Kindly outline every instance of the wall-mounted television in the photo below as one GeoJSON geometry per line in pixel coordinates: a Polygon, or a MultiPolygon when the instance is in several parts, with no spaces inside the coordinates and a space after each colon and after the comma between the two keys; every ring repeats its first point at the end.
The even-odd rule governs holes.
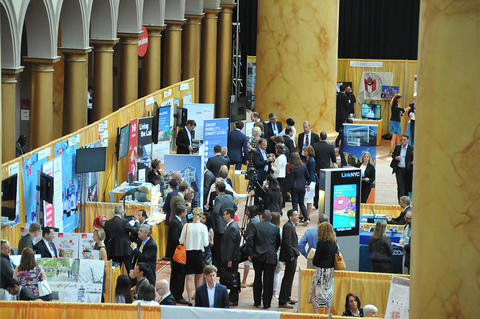
{"type": "Polygon", "coordinates": [[[366,103],[362,104],[362,108],[361,117],[367,119],[380,120],[381,118],[381,105],[379,104],[364,104],[366,103]]]}
{"type": "Polygon", "coordinates": [[[76,156],[76,173],[79,174],[92,172],[96,172],[105,171],[106,155],[106,147],[99,147],[97,148],[89,148],[77,149],[76,156]]]}

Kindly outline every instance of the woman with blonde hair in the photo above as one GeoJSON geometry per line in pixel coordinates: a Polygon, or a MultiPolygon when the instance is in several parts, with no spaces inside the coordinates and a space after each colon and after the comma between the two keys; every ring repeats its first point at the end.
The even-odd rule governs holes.
{"type": "Polygon", "coordinates": [[[200,222],[201,217],[203,213],[201,208],[193,208],[193,221],[184,225],[179,239],[179,243],[185,245],[186,253],[186,263],[185,267],[186,281],[186,289],[189,303],[191,303],[193,299],[195,289],[203,284],[203,269],[205,265],[204,256],[205,247],[209,247],[209,233],[206,225],[200,222]]]}
{"type": "Polygon", "coordinates": [[[310,178],[309,190],[305,194],[305,201],[307,210],[307,214],[308,218],[306,222],[310,221],[310,216],[315,195],[316,179],[316,174],[315,170],[316,168],[315,155],[315,151],[313,146],[309,145],[304,148],[304,153],[306,156],[305,164],[307,168],[310,178]]]}
{"type": "Polygon", "coordinates": [[[369,248],[370,256],[372,267],[372,272],[387,273],[391,273],[391,257],[393,253],[393,247],[392,249],[390,238],[386,235],[386,231],[387,223],[383,220],[377,222],[375,228],[374,232],[369,242],[369,248]]]}
{"type": "Polygon", "coordinates": [[[332,225],[327,222],[322,222],[318,227],[317,231],[318,241],[313,261],[313,265],[316,267],[309,293],[309,302],[311,302],[315,313],[319,312],[318,308],[324,308],[324,313],[329,314],[332,303],[334,280],[334,267],[335,257],[337,250],[337,245],[335,239],[335,234],[332,225]]]}
{"type": "Polygon", "coordinates": [[[106,239],[106,234],[103,228],[94,228],[93,231],[93,238],[95,242],[95,246],[94,246],[93,250],[98,251],[98,259],[102,260],[106,262],[107,260],[107,255],[106,248],[104,243],[105,237],[106,239]]]}
{"type": "Polygon", "coordinates": [[[361,203],[366,203],[372,188],[373,183],[375,180],[375,174],[376,176],[375,168],[371,162],[371,157],[370,152],[366,151],[362,153],[362,159],[361,163],[360,163],[355,166],[361,169],[361,203]]]}

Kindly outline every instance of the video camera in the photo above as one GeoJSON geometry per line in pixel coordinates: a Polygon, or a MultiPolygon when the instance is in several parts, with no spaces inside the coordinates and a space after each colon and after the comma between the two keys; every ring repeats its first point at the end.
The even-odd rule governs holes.
{"type": "Polygon", "coordinates": [[[252,183],[258,182],[259,181],[259,177],[258,172],[255,168],[248,168],[248,169],[245,175],[245,179],[252,183]]]}

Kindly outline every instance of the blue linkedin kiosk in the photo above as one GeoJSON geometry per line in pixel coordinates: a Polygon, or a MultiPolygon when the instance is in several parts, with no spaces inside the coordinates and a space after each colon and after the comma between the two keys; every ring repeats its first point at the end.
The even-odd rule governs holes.
{"type": "Polygon", "coordinates": [[[358,168],[338,168],[336,169],[322,169],[320,172],[320,189],[324,191],[324,211],[335,231],[338,243],[348,270],[358,271],[359,267],[359,244],[360,240],[359,235],[360,218],[361,170],[358,168]]]}

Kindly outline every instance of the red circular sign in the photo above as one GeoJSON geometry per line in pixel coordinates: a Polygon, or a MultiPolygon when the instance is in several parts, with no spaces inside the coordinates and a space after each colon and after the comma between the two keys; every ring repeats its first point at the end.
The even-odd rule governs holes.
{"type": "Polygon", "coordinates": [[[139,57],[143,57],[146,53],[148,48],[148,32],[144,25],[142,28],[143,34],[139,37],[138,42],[138,55],[139,57]]]}

